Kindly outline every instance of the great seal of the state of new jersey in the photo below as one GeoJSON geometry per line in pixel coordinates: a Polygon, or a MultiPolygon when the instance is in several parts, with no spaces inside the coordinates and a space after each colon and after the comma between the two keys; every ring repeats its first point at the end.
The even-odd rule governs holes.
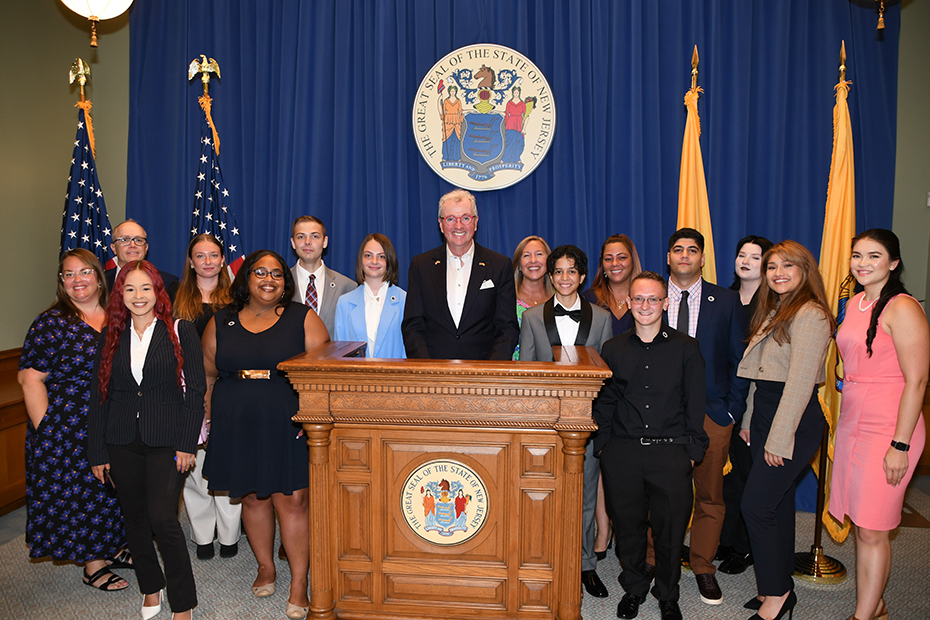
{"type": "Polygon", "coordinates": [[[440,459],[427,462],[412,471],[405,480],[400,495],[401,510],[408,527],[419,537],[433,544],[446,546],[460,544],[475,536],[487,520],[489,507],[487,487],[482,479],[473,469],[458,461],[440,459]]]}
{"type": "Polygon", "coordinates": [[[546,156],[552,144],[556,123],[556,110],[552,91],[543,73],[526,56],[510,48],[493,44],[475,44],[452,51],[433,66],[423,78],[414,100],[412,120],[414,137],[422,157],[437,174],[456,186],[478,191],[500,189],[515,184],[533,172],[546,156]]]}

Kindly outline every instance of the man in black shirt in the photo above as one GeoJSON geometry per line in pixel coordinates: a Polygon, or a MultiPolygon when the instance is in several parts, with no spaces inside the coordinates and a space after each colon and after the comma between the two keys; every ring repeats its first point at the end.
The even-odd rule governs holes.
{"type": "Polygon", "coordinates": [[[666,280],[654,272],[643,272],[632,280],[628,301],[635,327],[605,343],[601,355],[614,374],[594,404],[593,414],[599,428],[594,440],[594,453],[600,454],[607,509],[612,518],[622,572],[619,579],[625,593],[618,606],[617,616],[628,619],[635,618],[650,586],[646,571],[647,528],[651,523],[656,552],[656,582],[651,592],[659,601],[662,620],[680,620],[682,616],[678,606],[681,550],[693,500],[691,473],[694,462],[702,459],[709,441],[703,427],[705,412],[705,365],[696,340],[665,325],[661,318],[668,305],[666,280]]]}

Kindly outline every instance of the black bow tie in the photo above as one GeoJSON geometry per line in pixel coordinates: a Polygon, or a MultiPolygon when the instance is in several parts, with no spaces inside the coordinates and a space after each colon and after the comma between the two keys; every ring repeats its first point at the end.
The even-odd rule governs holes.
{"type": "Polygon", "coordinates": [[[571,318],[575,323],[580,323],[582,312],[580,309],[574,310],[568,310],[559,304],[554,307],[554,314],[556,317],[563,316],[567,316],[571,318]]]}

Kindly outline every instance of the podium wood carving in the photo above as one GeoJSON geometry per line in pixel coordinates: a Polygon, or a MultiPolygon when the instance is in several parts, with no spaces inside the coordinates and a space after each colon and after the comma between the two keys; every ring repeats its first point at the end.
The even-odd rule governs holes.
{"type": "Polygon", "coordinates": [[[572,620],[580,617],[581,515],[584,443],[595,427],[590,406],[610,372],[592,349],[565,347],[554,363],[429,360],[386,360],[357,358],[365,343],[330,343],[280,364],[299,394],[300,409],[294,420],[302,424],[308,438],[310,478],[310,619],[512,618],[572,620]]]}

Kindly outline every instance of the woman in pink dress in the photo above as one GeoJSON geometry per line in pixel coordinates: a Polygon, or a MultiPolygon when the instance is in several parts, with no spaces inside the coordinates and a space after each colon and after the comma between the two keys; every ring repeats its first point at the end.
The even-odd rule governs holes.
{"type": "Polygon", "coordinates": [[[898,239],[892,231],[872,228],[854,238],[850,265],[853,276],[865,290],[848,301],[845,318],[836,339],[844,364],[845,377],[841,411],[836,437],[830,513],[841,521],[846,514],[856,526],[857,605],[852,620],[888,619],[888,612],[882,597],[890,571],[891,555],[889,532],[900,524],[904,494],[925,444],[925,425],[921,411],[930,365],[930,331],[923,309],[915,299],[909,296],[901,281],[903,266],[898,239]]]}

